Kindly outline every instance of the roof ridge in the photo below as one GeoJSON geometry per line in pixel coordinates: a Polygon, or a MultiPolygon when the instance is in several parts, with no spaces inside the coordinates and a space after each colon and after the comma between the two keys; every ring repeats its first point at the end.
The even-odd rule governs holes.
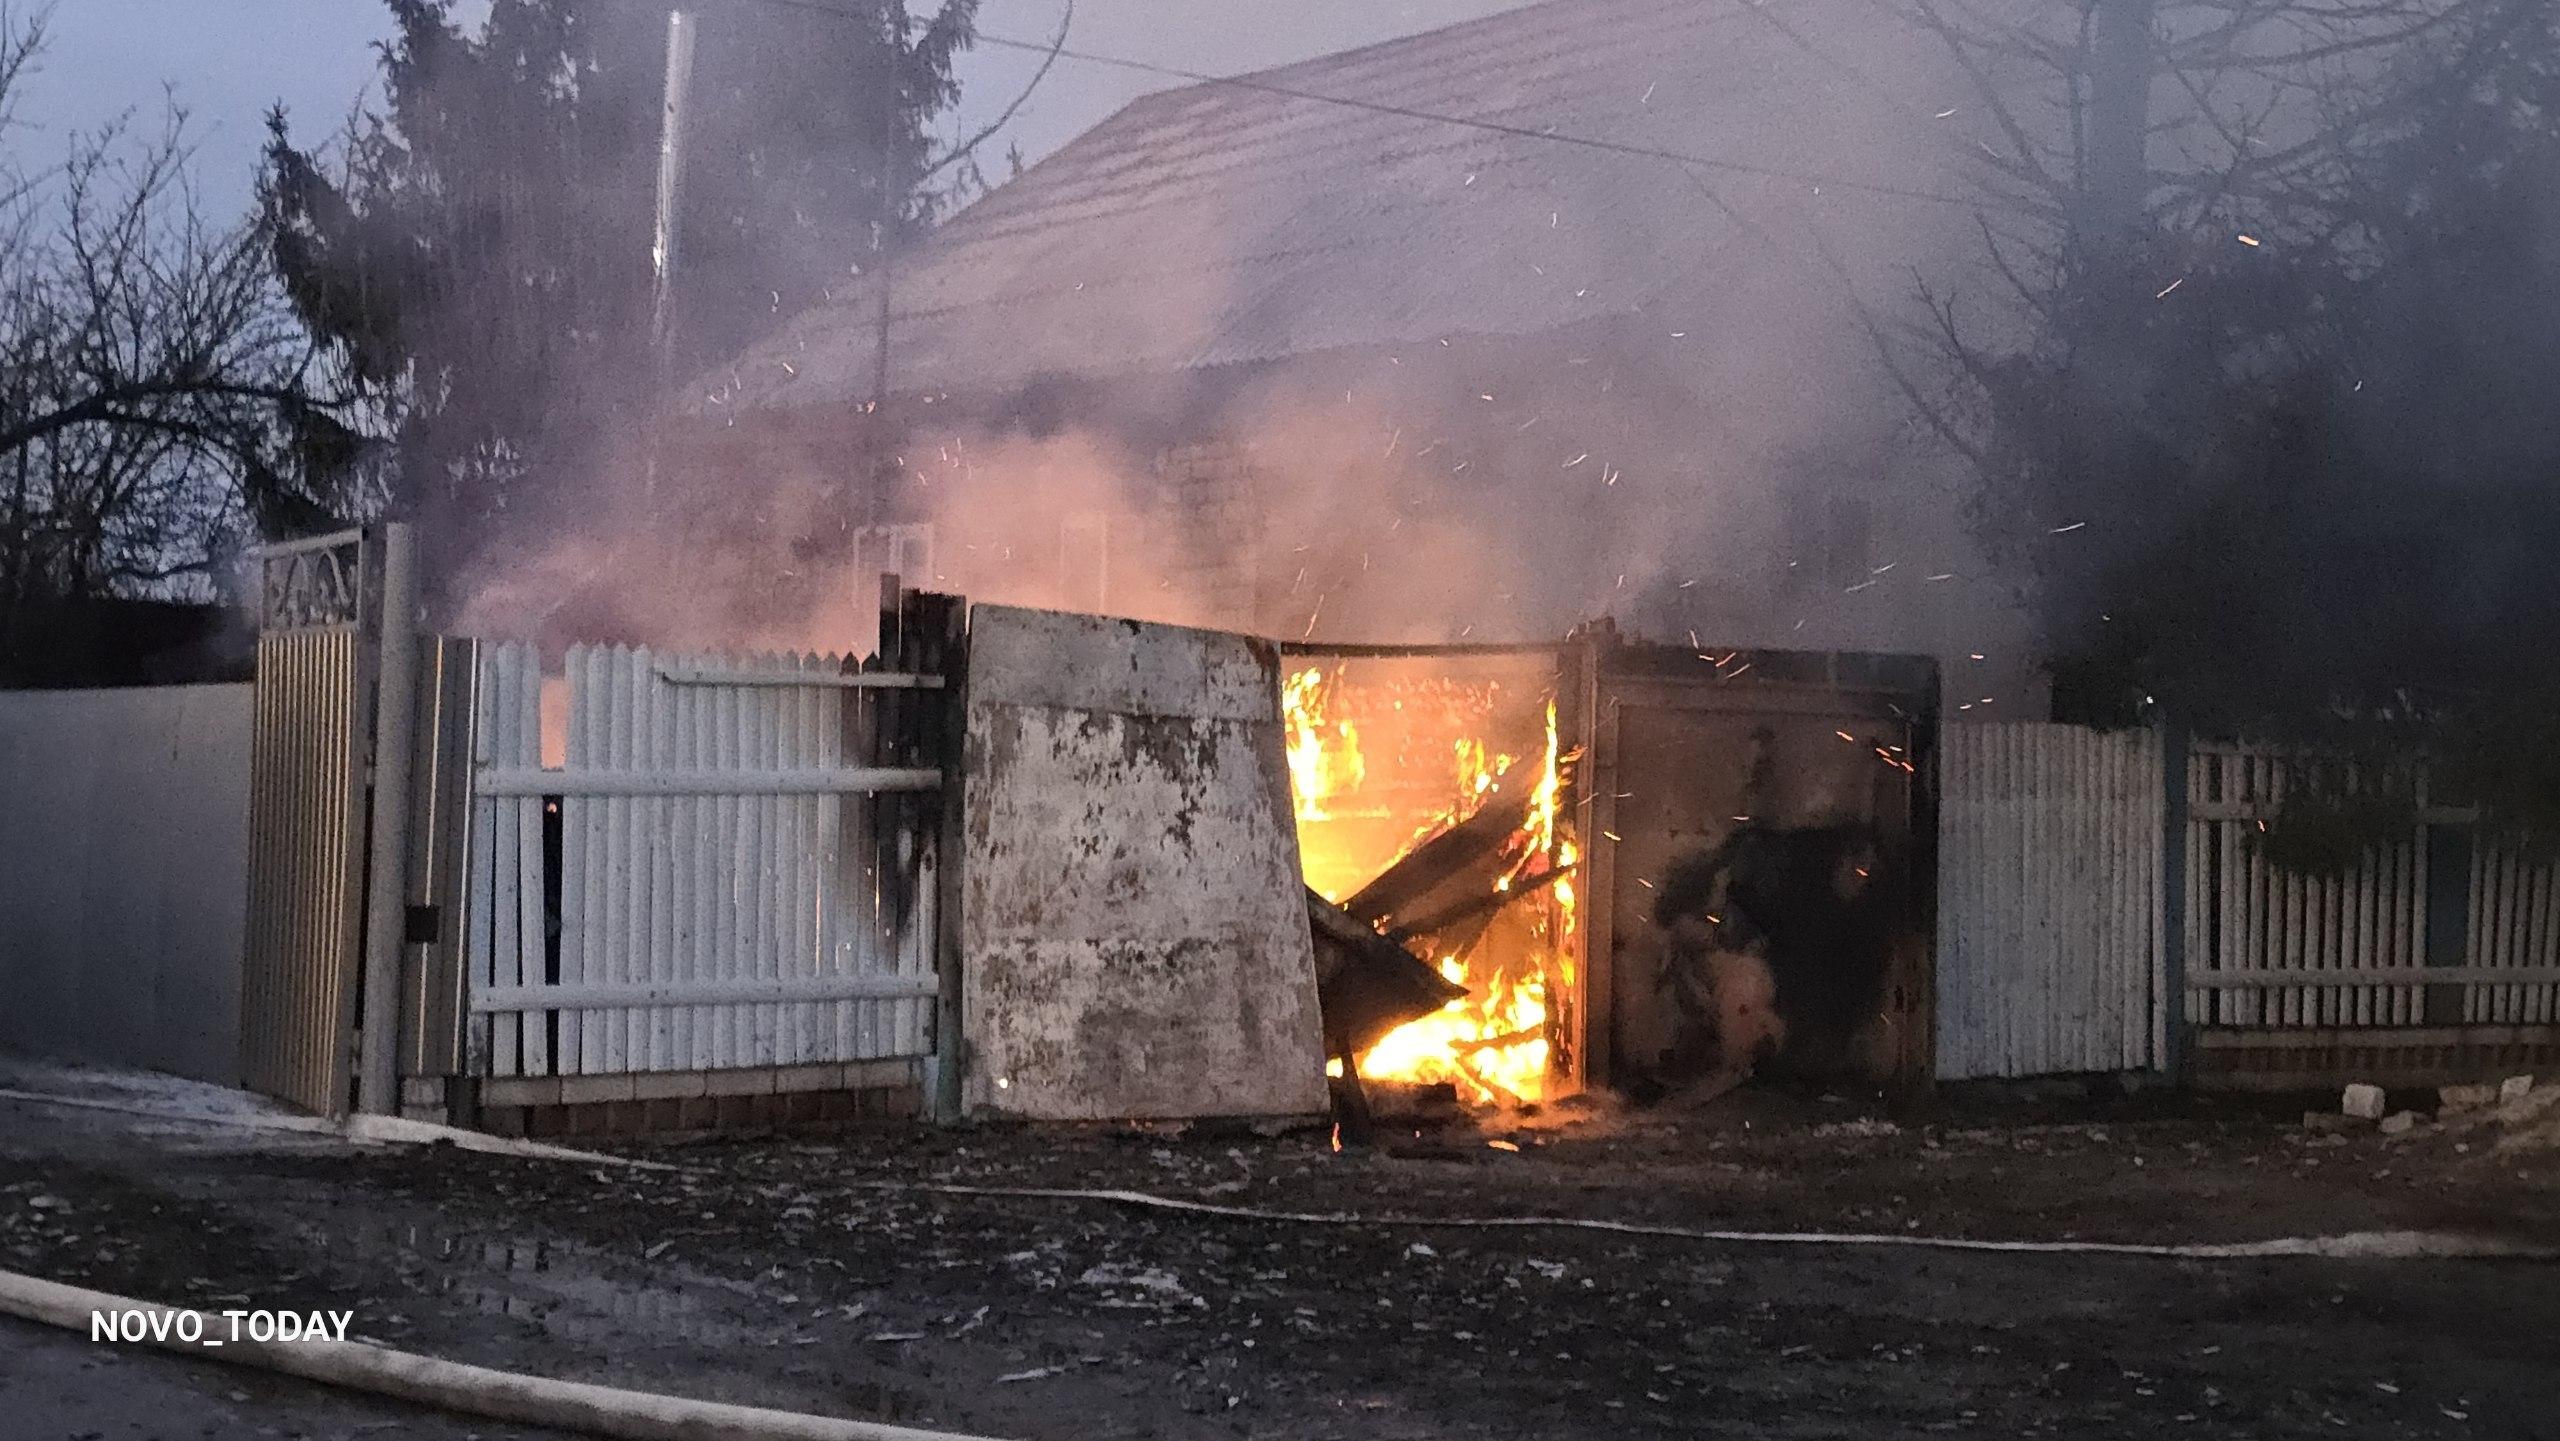
{"type": "Polygon", "coordinates": [[[1186,85],[1168,93],[1238,80],[1272,83],[1293,75],[1343,69],[1398,49],[1434,47],[1477,38],[1481,32],[1516,27],[1525,20],[1552,21],[1568,11],[1640,6],[1660,10],[1705,4],[1738,6],[1743,0],[1531,0],[1527,4],[1451,24],[1266,68],[1186,85]]]}
{"type": "MultiPolygon", "coordinates": [[[[1139,118],[1155,110],[1175,111],[1204,97],[1229,92],[1267,101],[1292,98],[1268,89],[1237,88],[1236,81],[1267,86],[1275,77],[1336,71],[1401,48],[1448,49],[1451,38],[1478,39],[1486,32],[1516,26],[1522,17],[1535,15],[1552,21],[1567,11],[1612,11],[1641,20],[1710,8],[1723,14],[1699,19],[1729,18],[1759,7],[1748,0],[1535,0],[1512,10],[1280,66],[1173,86],[1134,98],[1078,136],[948,218],[935,232],[957,243],[969,239],[971,226],[990,224],[1044,200],[1038,171],[1076,168],[1064,162],[1096,149],[1112,149],[1127,143],[1129,130],[1151,121],[1139,118]]],[[[1481,115],[1451,115],[1452,124],[1473,125],[1481,122],[1522,123],[1501,117],[1514,107],[1505,105],[1481,115]]],[[[1334,97],[1361,106],[1386,103],[1349,95],[1334,97]]]]}

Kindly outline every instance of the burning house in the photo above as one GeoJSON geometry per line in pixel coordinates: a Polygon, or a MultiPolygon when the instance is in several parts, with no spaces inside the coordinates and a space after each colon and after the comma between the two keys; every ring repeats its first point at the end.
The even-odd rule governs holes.
{"type": "Polygon", "coordinates": [[[1338,57],[1145,98],[982,199],[883,274],[864,275],[700,383],[667,470],[678,495],[695,476],[703,525],[761,535],[782,568],[836,568],[860,598],[883,571],[983,599],[1246,631],[1296,645],[1283,690],[1303,871],[1314,895],[1397,939],[1467,998],[1408,1026],[1364,1038],[1366,1074],[1445,1084],[1476,1103],[1533,1101],[1558,1084],[1675,1092],[1729,1067],[1713,999],[1681,981],[1721,946],[1778,975],[1779,1011],[1756,1047],[1880,1077],[1927,1072],[1909,938],[1925,928],[1915,890],[1860,902],[1877,866],[1924,863],[1913,774],[1937,705],[1935,656],[1978,698],[2025,698],[2018,629],[1965,539],[1949,486],[1893,442],[1901,411],[1867,325],[1908,298],[1911,263],[1970,223],[1931,192],[1962,126],[1924,127],[1852,73],[1861,54],[1911,73],[1912,34],[1869,6],[1808,7],[1782,25],[1750,7],[1619,0],[1558,1],[1338,57]],[[1825,836],[1871,859],[1834,890],[1830,860],[1730,896],[1736,878],[1825,836]],[[1807,939],[1864,907],[1894,914],[1863,948],[1807,939]]]}
{"type": "Polygon", "coordinates": [[[1816,5],[1781,22],[1752,7],[1627,0],[1553,0],[1502,16],[1224,83],[1195,85],[1143,99],[987,195],[882,274],[859,276],[697,385],[670,484],[696,476],[705,525],[768,543],[784,569],[812,566],[812,534],[848,572],[890,569],[975,597],[1231,628],[1292,640],[1439,641],[1550,638],[1593,616],[1662,640],[1936,655],[2009,704],[2027,682],[2013,617],[1964,536],[1951,484],[1894,442],[1905,413],[1866,327],[1910,303],[1914,271],[1960,253],[1973,224],[1948,180],[1966,142],[1963,116],[1929,125],[1853,73],[1864,58],[1912,79],[1931,48],[1870,5],[1816,5]]]}

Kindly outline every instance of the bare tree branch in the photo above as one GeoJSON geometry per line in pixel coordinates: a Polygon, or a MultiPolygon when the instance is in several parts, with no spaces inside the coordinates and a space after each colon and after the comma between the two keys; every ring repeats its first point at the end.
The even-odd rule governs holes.
{"type": "MultiPolygon", "coordinates": [[[[0,617],[27,600],[125,593],[203,571],[225,544],[277,516],[287,494],[310,495],[294,456],[302,437],[334,424],[349,402],[321,385],[309,338],[284,307],[257,224],[219,225],[207,221],[192,188],[186,116],[173,104],[157,133],[138,133],[128,117],[70,139],[63,159],[34,175],[9,172],[0,207],[0,617]]],[[[41,29],[0,12],[0,125],[11,113],[12,91],[33,69],[41,29]]]]}
{"type": "Polygon", "coordinates": [[[941,156],[929,162],[919,175],[918,180],[928,180],[952,164],[965,160],[984,142],[1006,125],[1039,87],[1062,52],[1068,37],[1074,14],[1074,0],[1067,0],[1057,33],[1036,71],[1020,92],[1001,111],[994,119],[966,140],[955,145],[941,156]]]}

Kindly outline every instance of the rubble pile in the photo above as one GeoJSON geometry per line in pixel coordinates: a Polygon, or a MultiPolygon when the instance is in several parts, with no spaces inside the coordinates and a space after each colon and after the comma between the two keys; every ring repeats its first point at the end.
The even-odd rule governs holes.
{"type": "Polygon", "coordinates": [[[2492,1144],[2501,1152],[2536,1151],[2560,1152],[2560,1081],[2537,1082],[2533,1075],[2514,1075],[2495,1082],[2451,1085],[2436,1088],[2433,1111],[2405,1106],[2393,1108],[2383,1087],[2361,1082],[2344,1087],[2337,1111],[2306,1112],[2303,1128],[2317,1133],[2336,1134],[2368,1129],[2386,1136],[2406,1136],[2432,1120],[2438,1130],[2469,1134],[2493,1129],[2492,1144]]]}
{"type": "Polygon", "coordinates": [[[2516,1078],[2525,1082],[2522,1086],[2511,1085],[2488,1118],[2501,1132],[2496,1144],[2501,1152],[2560,1153],[2560,1079],[2533,1085],[2531,1078],[2516,1078]]]}

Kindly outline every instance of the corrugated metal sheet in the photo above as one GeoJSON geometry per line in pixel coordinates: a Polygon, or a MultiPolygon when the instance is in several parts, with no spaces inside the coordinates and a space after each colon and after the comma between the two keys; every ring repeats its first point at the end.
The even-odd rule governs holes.
{"type": "Polygon", "coordinates": [[[365,705],[359,634],[350,622],[267,632],[258,642],[250,805],[249,903],[241,1001],[240,1067],[247,1086],[324,1115],[347,1111],[362,907],[365,705]]]}
{"type": "MultiPolygon", "coordinates": [[[[1965,223],[1962,211],[1866,189],[1950,192],[1980,106],[1937,117],[1969,94],[1962,81],[1934,74],[1943,49],[1867,0],[1555,0],[1515,12],[1251,77],[1295,95],[1210,83],[1143,98],[980,201],[894,268],[889,352],[898,390],[1005,390],[1042,375],[1157,372],[1462,335],[1521,335],[1671,304],[1701,314],[1744,266],[1824,265],[1808,235],[1896,234],[1890,266],[1907,265],[1917,222],[1965,223]],[[1539,138],[1546,131],[1709,158],[1702,167],[1539,138]],[[1516,128],[1512,135],[1445,123],[1435,113],[1516,128]]],[[[794,321],[701,387],[715,409],[837,406],[869,396],[877,343],[877,292],[866,281],[794,321]]],[[[1838,263],[1867,268],[1856,249],[1833,249],[1838,263]]],[[[1901,269],[1875,268],[1871,279],[1899,287],[1901,269]]]]}
{"type": "Polygon", "coordinates": [[[1942,736],[1936,1074],[1943,1080],[2155,1068],[2166,1054],[2164,891],[2161,863],[2165,799],[2161,744],[2148,733],[2105,734],[2059,725],[2003,723],[1949,726],[1942,736]]]}

